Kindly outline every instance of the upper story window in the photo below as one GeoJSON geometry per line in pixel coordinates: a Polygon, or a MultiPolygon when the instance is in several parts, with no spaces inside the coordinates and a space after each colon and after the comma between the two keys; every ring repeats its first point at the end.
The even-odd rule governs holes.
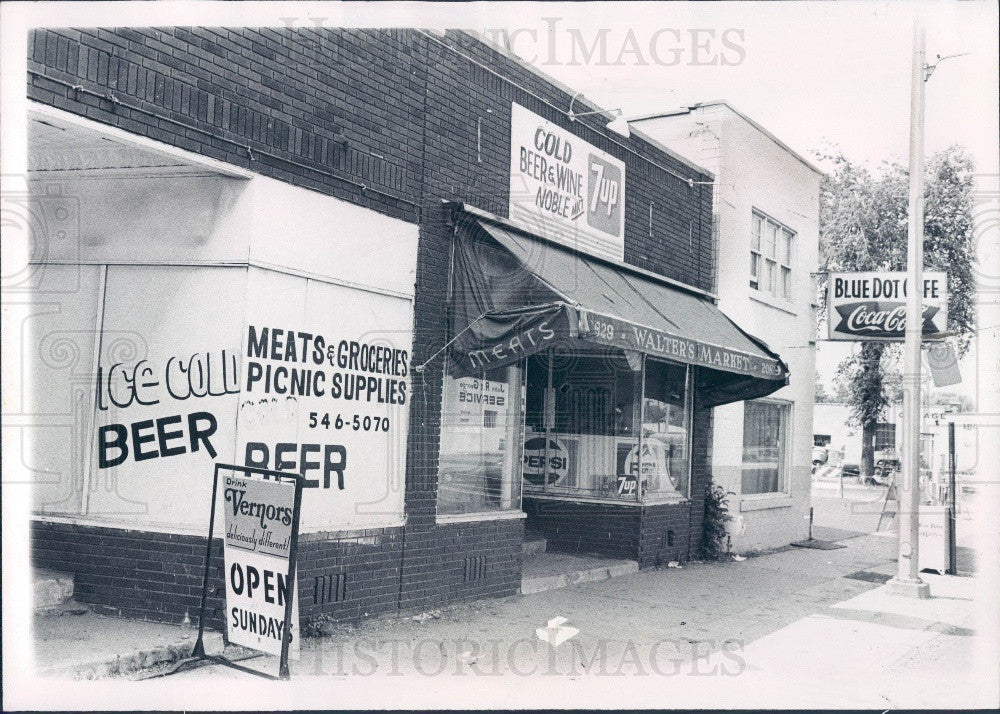
{"type": "Polygon", "coordinates": [[[751,254],[749,287],[781,300],[790,302],[792,298],[792,262],[795,233],[758,211],[754,211],[752,218],[751,254]]]}

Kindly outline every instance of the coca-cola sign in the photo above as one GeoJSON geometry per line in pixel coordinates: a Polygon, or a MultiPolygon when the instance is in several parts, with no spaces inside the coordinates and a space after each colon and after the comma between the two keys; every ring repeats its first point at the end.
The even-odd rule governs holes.
{"type": "MultiPolygon", "coordinates": [[[[901,341],[905,338],[906,320],[907,281],[905,273],[869,273],[834,273],[829,276],[828,311],[829,340],[878,340],[901,341]]],[[[925,272],[923,276],[922,317],[922,331],[924,335],[945,332],[947,323],[947,277],[945,273],[925,272]]]]}

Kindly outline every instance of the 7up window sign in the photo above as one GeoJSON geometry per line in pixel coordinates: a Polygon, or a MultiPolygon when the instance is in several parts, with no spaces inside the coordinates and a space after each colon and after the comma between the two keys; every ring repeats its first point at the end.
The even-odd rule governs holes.
{"type": "Polygon", "coordinates": [[[516,104],[511,105],[510,219],[529,231],[588,253],[618,260],[624,259],[624,226],[625,166],[623,162],[591,145],[572,133],[516,104]]]}

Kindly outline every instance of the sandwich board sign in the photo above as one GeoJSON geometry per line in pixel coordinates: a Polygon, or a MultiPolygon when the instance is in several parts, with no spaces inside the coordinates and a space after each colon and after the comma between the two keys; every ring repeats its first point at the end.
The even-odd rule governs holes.
{"type": "Polygon", "coordinates": [[[948,525],[951,510],[943,506],[933,506],[921,505],[919,509],[919,532],[918,565],[920,570],[933,570],[943,575],[949,571],[953,565],[950,561],[950,531],[948,525]]]}
{"type": "Polygon", "coordinates": [[[208,535],[205,552],[198,635],[191,657],[180,664],[209,660],[244,672],[272,679],[289,679],[288,657],[298,659],[300,650],[296,567],[302,492],[304,477],[298,473],[272,471],[257,467],[215,463],[208,535]],[[222,656],[207,655],[204,645],[204,631],[217,505],[221,506],[224,516],[225,619],[229,641],[280,657],[277,676],[233,662],[222,656]],[[221,486],[223,501],[218,499],[221,486]]]}
{"type": "Polygon", "coordinates": [[[247,475],[232,473],[223,477],[223,506],[225,517],[224,555],[226,587],[226,617],[228,638],[230,642],[280,657],[285,627],[286,600],[292,601],[289,656],[296,660],[299,654],[297,594],[291,586],[295,574],[289,571],[289,557],[291,553],[295,484],[291,481],[265,480],[247,475]]]}
{"type": "MultiPolygon", "coordinates": [[[[853,273],[830,273],[828,287],[828,339],[846,341],[903,341],[905,337],[908,280],[906,272],[857,272],[853,273]]],[[[939,272],[923,272],[922,277],[922,334],[928,335],[946,332],[948,299],[947,274],[939,272]]]]}

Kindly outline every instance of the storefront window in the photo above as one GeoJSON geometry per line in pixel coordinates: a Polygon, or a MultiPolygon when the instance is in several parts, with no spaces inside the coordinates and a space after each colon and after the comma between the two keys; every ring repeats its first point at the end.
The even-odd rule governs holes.
{"type": "Polygon", "coordinates": [[[486,512],[519,508],[520,464],[522,429],[521,368],[511,367],[484,373],[480,376],[456,378],[445,375],[443,390],[439,478],[437,510],[440,515],[486,512]]]}
{"type": "Polygon", "coordinates": [[[531,357],[527,364],[525,438],[523,461],[524,494],[593,497],[631,501],[640,500],[640,472],[642,476],[641,492],[648,497],[686,494],[688,471],[688,423],[686,393],[686,368],[650,360],[647,367],[645,409],[641,455],[639,438],[642,356],[611,352],[551,356],[551,370],[548,353],[531,357]]]}
{"type": "Polygon", "coordinates": [[[688,458],[689,412],[687,382],[687,370],[684,366],[660,362],[650,359],[646,363],[646,378],[644,396],[643,437],[643,490],[645,496],[683,496],[687,494],[689,465],[688,458]]]}
{"type": "Polygon", "coordinates": [[[749,494],[779,493],[784,492],[785,450],[788,404],[764,401],[746,401],[744,409],[742,493],[749,494]]]}
{"type": "Polygon", "coordinates": [[[574,354],[554,354],[550,364],[548,352],[528,359],[526,394],[526,419],[523,470],[525,493],[540,493],[636,499],[633,480],[622,479],[627,458],[637,443],[637,405],[636,394],[637,376],[623,355],[609,352],[584,355],[574,354]],[[546,443],[546,426],[551,430],[546,443]]]}

